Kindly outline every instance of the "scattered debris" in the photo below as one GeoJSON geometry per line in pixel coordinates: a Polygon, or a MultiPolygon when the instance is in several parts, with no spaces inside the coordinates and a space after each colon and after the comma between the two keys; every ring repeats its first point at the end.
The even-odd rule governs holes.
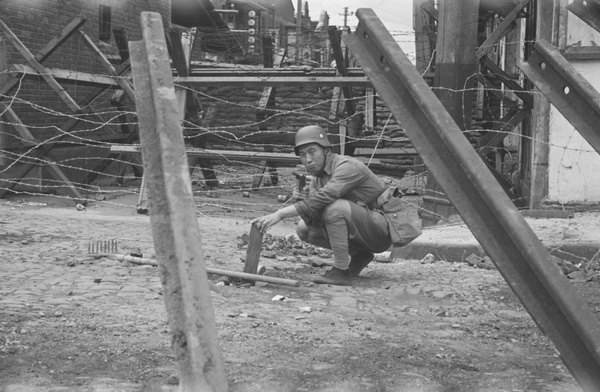
{"type": "Polygon", "coordinates": [[[576,226],[576,224],[570,224],[564,228],[562,232],[562,238],[565,239],[577,239],[581,238],[581,233],[576,226]]]}
{"type": "Polygon", "coordinates": [[[257,274],[260,275],[265,275],[266,271],[266,267],[264,265],[260,264],[258,264],[257,269],[257,274]]]}
{"type": "Polygon", "coordinates": [[[334,261],[332,260],[325,260],[319,257],[309,257],[308,262],[311,266],[316,267],[334,266],[334,261]]]}
{"type": "Polygon", "coordinates": [[[374,261],[384,263],[388,263],[392,261],[392,252],[388,251],[387,252],[377,253],[374,256],[374,261]]]}
{"type": "Polygon", "coordinates": [[[474,253],[471,254],[465,258],[465,260],[469,265],[474,266],[478,268],[489,269],[494,269],[495,267],[492,261],[491,260],[488,256],[484,256],[482,257],[474,253]]]}
{"type": "Polygon", "coordinates": [[[578,270],[578,267],[571,262],[560,258],[555,256],[551,256],[554,261],[559,267],[562,270],[563,274],[568,275],[578,270]]]}
{"type": "Polygon", "coordinates": [[[430,253],[429,253],[420,260],[421,264],[430,264],[435,262],[435,260],[436,260],[434,255],[430,253]]]}

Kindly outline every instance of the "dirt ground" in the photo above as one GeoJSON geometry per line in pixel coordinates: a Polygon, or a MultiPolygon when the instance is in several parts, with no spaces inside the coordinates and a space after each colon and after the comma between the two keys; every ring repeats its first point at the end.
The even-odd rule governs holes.
{"type": "MultiPolygon", "coordinates": [[[[300,245],[293,239],[295,220],[289,220],[269,230],[261,261],[268,275],[306,281],[298,288],[267,284],[236,284],[216,275],[208,276],[215,285],[211,294],[231,392],[325,391],[329,392],[422,391],[574,391],[580,390],[554,350],[496,270],[476,268],[464,263],[441,261],[425,264],[415,259],[372,263],[350,288],[309,284],[309,279],[324,270],[310,265],[307,257],[328,252],[300,245]]],[[[96,193],[85,209],[77,209],[72,201],[60,197],[15,195],[0,201],[0,391],[177,391],[177,365],[171,352],[166,313],[157,268],[130,264],[88,253],[89,242],[118,240],[118,253],[154,257],[149,216],[136,213],[136,182],[96,193]]],[[[240,187],[228,182],[208,193],[200,181],[194,185],[203,247],[208,267],[242,271],[246,249],[242,236],[249,231],[249,219],[282,207],[276,196],[289,190],[288,184],[266,187],[244,198],[240,187]]],[[[576,283],[594,313],[600,312],[599,282],[576,283]]],[[[417,196],[405,198],[410,206],[419,201],[417,196]]]]}

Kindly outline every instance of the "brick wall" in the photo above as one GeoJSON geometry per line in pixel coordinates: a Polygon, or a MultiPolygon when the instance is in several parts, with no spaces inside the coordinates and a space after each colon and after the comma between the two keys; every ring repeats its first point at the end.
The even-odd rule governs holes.
{"type": "MultiPolygon", "coordinates": [[[[99,40],[99,15],[100,5],[109,6],[111,10],[111,29],[124,28],[128,41],[142,39],[139,18],[142,11],[159,12],[163,17],[163,23],[166,29],[170,24],[170,0],[1,0],[0,5],[0,18],[27,47],[34,55],[77,16],[83,16],[87,20],[81,29],[98,45],[104,54],[112,58],[118,58],[117,46],[113,35],[106,43],[99,40]]],[[[46,83],[39,81],[24,81],[18,89],[13,89],[9,95],[17,97],[12,102],[14,109],[23,121],[38,138],[45,139],[57,134],[56,127],[62,125],[72,111],[46,83]]],[[[92,52],[79,35],[75,33],[65,43],[42,64],[47,67],[74,70],[98,74],[108,74],[92,52]]],[[[93,139],[106,137],[112,133],[117,134],[121,131],[117,126],[102,127],[102,123],[114,117],[114,108],[110,104],[112,92],[101,95],[93,104],[97,112],[107,112],[100,117],[90,118],[91,122],[84,122],[78,126],[79,136],[93,139]]],[[[79,103],[95,88],[83,85],[62,83],[63,88],[79,103]]],[[[9,64],[28,64],[23,57],[12,44],[7,43],[9,64]]],[[[7,141],[10,148],[20,144],[9,137],[7,141]]],[[[129,101],[129,109],[133,109],[133,105],[129,101]]]]}

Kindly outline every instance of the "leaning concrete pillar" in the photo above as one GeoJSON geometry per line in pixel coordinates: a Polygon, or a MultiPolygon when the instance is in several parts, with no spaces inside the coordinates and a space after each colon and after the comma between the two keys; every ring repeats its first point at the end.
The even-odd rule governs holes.
{"type": "Polygon", "coordinates": [[[228,389],[216,328],[199,228],[194,205],[183,137],[161,16],[157,13],[143,12],[141,18],[143,41],[130,42],[130,48],[141,143],[154,245],[159,262],[160,273],[172,338],[172,347],[179,365],[180,391],[222,392],[228,389]]]}

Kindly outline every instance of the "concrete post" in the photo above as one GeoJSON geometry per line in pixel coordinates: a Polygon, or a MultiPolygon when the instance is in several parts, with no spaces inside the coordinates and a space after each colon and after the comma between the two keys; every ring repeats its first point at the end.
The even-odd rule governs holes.
{"type": "Polygon", "coordinates": [[[157,255],[172,339],[172,347],[179,364],[180,391],[191,391],[224,392],[228,389],[216,328],[199,228],[194,205],[181,125],[165,37],[160,14],[145,11],[141,16],[142,41],[130,43],[132,65],[143,158],[154,244],[157,255]]]}

